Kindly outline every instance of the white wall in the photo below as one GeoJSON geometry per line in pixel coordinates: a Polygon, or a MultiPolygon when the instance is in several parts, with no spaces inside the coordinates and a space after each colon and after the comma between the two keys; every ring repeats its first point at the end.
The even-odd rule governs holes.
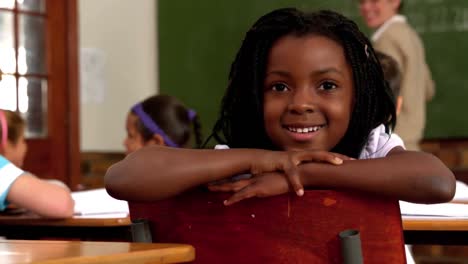
{"type": "Polygon", "coordinates": [[[124,124],[127,112],[133,104],[158,91],[157,47],[157,0],[79,0],[79,27],[82,71],[80,75],[81,89],[80,120],[81,151],[123,151],[122,142],[125,136],[124,124]]]}

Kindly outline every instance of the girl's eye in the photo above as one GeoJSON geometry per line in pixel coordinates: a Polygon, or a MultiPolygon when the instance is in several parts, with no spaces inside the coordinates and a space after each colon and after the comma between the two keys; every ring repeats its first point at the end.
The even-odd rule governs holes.
{"type": "Polygon", "coordinates": [[[336,84],[332,82],[327,81],[325,82],[320,85],[320,89],[323,90],[327,91],[332,90],[337,88],[337,85],[336,84]]]}
{"type": "Polygon", "coordinates": [[[281,83],[277,83],[273,85],[272,86],[272,90],[280,92],[283,92],[288,90],[288,88],[285,84],[281,83]]]}

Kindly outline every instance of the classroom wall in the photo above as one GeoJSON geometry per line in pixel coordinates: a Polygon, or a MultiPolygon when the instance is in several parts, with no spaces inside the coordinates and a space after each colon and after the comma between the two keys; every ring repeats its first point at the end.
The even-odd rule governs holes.
{"type": "Polygon", "coordinates": [[[125,136],[124,124],[127,112],[133,104],[158,91],[157,42],[157,1],[151,0],[79,0],[80,70],[80,131],[81,151],[98,151],[106,152],[123,151],[122,142],[125,136]]]}

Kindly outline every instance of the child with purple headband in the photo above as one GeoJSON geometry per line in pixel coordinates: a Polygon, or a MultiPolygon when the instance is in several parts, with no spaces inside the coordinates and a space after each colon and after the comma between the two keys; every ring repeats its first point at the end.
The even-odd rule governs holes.
{"type": "Polygon", "coordinates": [[[127,136],[124,142],[127,155],[145,146],[157,144],[172,147],[187,147],[193,131],[195,138],[195,143],[198,148],[202,142],[202,137],[200,131],[200,124],[196,113],[194,110],[186,108],[177,98],[167,95],[156,95],[148,98],[132,107],[127,117],[126,124],[127,136]]]}

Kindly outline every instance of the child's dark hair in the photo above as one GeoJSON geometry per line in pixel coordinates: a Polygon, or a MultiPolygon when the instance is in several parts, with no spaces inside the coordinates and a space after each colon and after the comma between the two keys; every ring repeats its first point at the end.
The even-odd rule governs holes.
{"type": "MultiPolygon", "coordinates": [[[[7,139],[9,142],[15,145],[19,141],[20,137],[24,134],[26,125],[24,119],[21,117],[19,113],[7,110],[0,110],[4,116],[7,129],[7,134],[6,132],[7,139]]],[[[3,136],[4,131],[2,131],[2,126],[0,126],[0,139],[2,135],[3,136]]]]}
{"type": "Polygon", "coordinates": [[[394,101],[398,97],[400,93],[401,79],[401,73],[399,69],[398,64],[392,57],[382,52],[378,51],[376,51],[376,56],[378,59],[381,65],[383,72],[385,80],[388,82],[389,86],[392,91],[394,96],[394,101]]]}
{"type": "Polygon", "coordinates": [[[267,135],[264,127],[263,106],[263,85],[269,52],[279,38],[289,35],[299,36],[318,35],[330,38],[338,43],[343,47],[346,59],[352,69],[355,94],[355,104],[348,129],[344,137],[331,151],[357,158],[365,144],[371,130],[381,124],[385,124],[387,128],[394,127],[396,120],[395,107],[391,93],[384,79],[382,71],[371,44],[354,22],[333,11],[321,11],[307,14],[293,8],[286,8],[273,11],[260,18],[247,33],[231,67],[228,86],[223,99],[220,115],[213,129],[212,136],[218,141],[234,148],[252,148],[277,149],[267,135]]]}
{"type": "MultiPolygon", "coordinates": [[[[196,115],[190,116],[194,112],[186,107],[175,97],[167,95],[155,95],[144,100],[141,104],[144,111],[171,140],[176,144],[181,147],[185,146],[189,141],[192,129],[194,133],[196,147],[200,147],[202,142],[201,127],[198,116],[196,115]]],[[[150,141],[153,137],[154,133],[147,128],[140,119],[137,122],[136,126],[145,141],[150,141]]]]}

